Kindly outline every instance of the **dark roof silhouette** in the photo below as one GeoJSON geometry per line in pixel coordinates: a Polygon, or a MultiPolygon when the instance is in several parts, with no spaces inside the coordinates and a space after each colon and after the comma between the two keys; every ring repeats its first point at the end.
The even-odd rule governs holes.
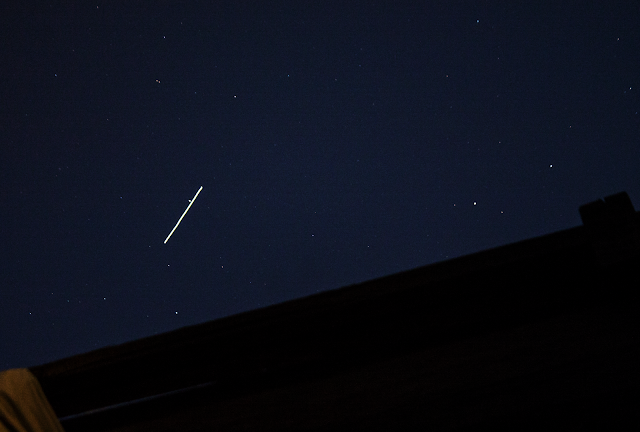
{"type": "Polygon", "coordinates": [[[638,425],[638,343],[637,292],[640,249],[640,219],[625,192],[580,207],[582,226],[296,300],[60,360],[31,368],[67,431],[260,430],[402,429],[417,427],[438,430],[576,428],[638,425]]]}

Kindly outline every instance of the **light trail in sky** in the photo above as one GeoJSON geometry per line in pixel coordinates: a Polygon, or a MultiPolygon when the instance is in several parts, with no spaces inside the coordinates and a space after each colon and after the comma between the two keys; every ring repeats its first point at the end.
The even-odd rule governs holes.
{"type": "Polygon", "coordinates": [[[180,223],[196,199],[203,188],[203,186],[202,185],[196,193],[194,197],[190,202],[188,206],[176,224],[167,237],[164,242],[165,245],[169,239],[180,223]]]}

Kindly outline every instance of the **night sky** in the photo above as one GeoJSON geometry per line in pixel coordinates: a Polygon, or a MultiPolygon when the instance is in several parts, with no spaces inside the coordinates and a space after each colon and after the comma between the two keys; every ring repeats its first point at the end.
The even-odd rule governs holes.
{"type": "Polygon", "coordinates": [[[162,2],[55,2],[32,9],[25,6],[0,7],[0,204],[2,256],[0,267],[0,369],[30,366],[195,324],[580,225],[578,206],[624,190],[640,208],[640,10],[637,2],[523,2],[526,6],[505,2],[253,2],[219,1],[167,6],[162,2]],[[168,242],[163,242],[202,185],[203,189],[168,242]]]}

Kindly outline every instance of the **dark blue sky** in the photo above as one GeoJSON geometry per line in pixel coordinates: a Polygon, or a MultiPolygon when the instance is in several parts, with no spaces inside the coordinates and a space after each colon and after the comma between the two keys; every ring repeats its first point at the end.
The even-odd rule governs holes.
{"type": "Polygon", "coordinates": [[[34,9],[1,7],[0,124],[0,195],[2,258],[0,296],[0,369],[29,366],[295,298],[579,225],[578,206],[625,189],[638,209],[640,202],[638,167],[640,159],[640,13],[637,2],[602,2],[574,6],[556,2],[521,5],[491,2],[354,2],[204,2],[170,7],[156,2],[57,4],[34,9]],[[203,190],[167,244],[162,243],[200,186],[203,190]]]}

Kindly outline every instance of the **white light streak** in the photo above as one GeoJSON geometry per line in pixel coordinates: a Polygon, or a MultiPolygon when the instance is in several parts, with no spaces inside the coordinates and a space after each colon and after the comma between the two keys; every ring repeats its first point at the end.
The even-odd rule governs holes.
{"type": "Polygon", "coordinates": [[[176,224],[167,237],[164,242],[165,245],[169,239],[180,223],[192,205],[203,188],[202,185],[197,192],[194,197],[190,202],[188,206],[176,224]]]}

